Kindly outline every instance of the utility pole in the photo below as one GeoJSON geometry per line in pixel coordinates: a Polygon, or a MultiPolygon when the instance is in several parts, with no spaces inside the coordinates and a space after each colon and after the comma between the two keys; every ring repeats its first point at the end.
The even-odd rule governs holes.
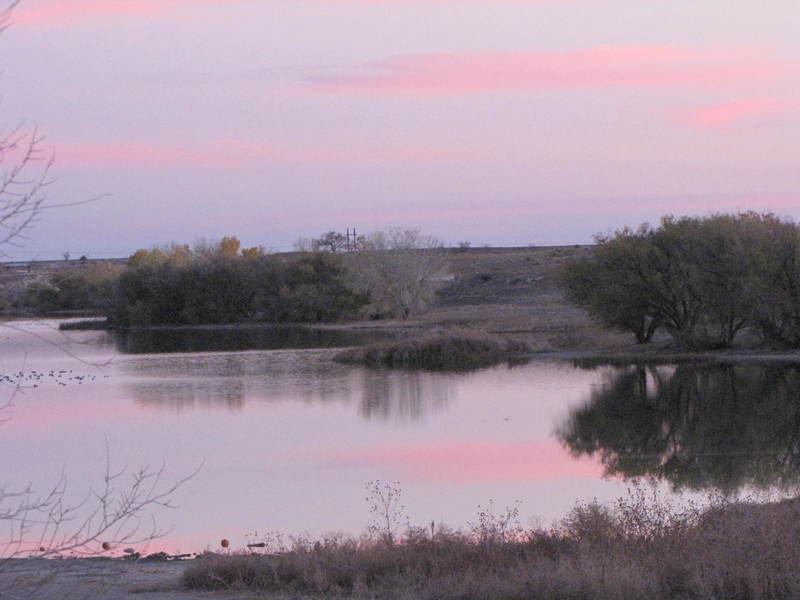
{"type": "Polygon", "coordinates": [[[357,239],[356,230],[354,226],[351,233],[350,228],[347,228],[346,239],[347,239],[346,246],[348,252],[357,251],[357,239]],[[351,236],[352,234],[352,245],[351,242],[351,236]]]}

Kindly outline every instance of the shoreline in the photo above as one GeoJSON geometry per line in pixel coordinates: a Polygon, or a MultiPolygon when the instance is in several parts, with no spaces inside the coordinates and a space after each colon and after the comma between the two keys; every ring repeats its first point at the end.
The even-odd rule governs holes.
{"type": "MultiPolygon", "coordinates": [[[[552,348],[548,347],[548,335],[553,332],[541,328],[515,329],[499,329],[477,322],[470,326],[462,323],[432,322],[419,318],[406,321],[389,320],[380,322],[368,321],[354,321],[338,323],[311,323],[303,322],[291,323],[245,322],[222,324],[173,325],[136,326],[123,328],[91,326],[62,328],[68,331],[88,331],[97,330],[127,332],[161,331],[262,330],[277,330],[334,331],[348,333],[378,333],[382,332],[401,334],[416,331],[425,334],[460,332],[484,333],[528,342],[532,350],[517,357],[523,359],[550,359],[634,364],[703,362],[712,363],[753,362],[771,362],[800,363],[800,350],[793,350],[755,346],[701,351],[677,351],[667,340],[640,346],[633,344],[618,343],[606,348],[581,348],[581,341],[573,347],[552,348]]],[[[3,322],[27,321],[43,319],[58,321],[59,317],[42,317],[34,319],[9,319],[3,322]]],[[[576,328],[572,333],[579,338],[584,328],[576,328]]],[[[98,324],[102,323],[102,317],[85,321],[98,324]]],[[[609,330],[603,330],[606,334],[621,336],[625,335],[609,330]]]]}
{"type": "Polygon", "coordinates": [[[395,541],[379,536],[294,541],[290,546],[263,553],[245,549],[205,554],[192,559],[164,561],[132,560],[110,557],[0,559],[0,597],[33,597],[43,600],[96,597],[108,600],[228,600],[338,598],[531,598],[575,597],[574,588],[578,584],[584,598],[675,598],[675,573],[679,573],[683,597],[718,598],[720,586],[740,597],[757,597],[746,593],[760,588],[764,572],[788,593],[777,597],[794,597],[800,582],[792,573],[796,570],[796,540],[800,500],[794,497],[757,503],[748,500],[712,501],[708,506],[675,507],[639,492],[610,505],[578,503],[552,526],[526,529],[515,523],[496,519],[482,522],[468,530],[411,528],[395,541]]]}
{"type": "MultiPolygon", "coordinates": [[[[326,323],[277,323],[254,321],[220,324],[138,326],[114,331],[270,331],[302,330],[398,336],[450,333],[460,330],[502,336],[528,345],[531,351],[527,358],[640,362],[735,361],[765,361],[800,362],[800,350],[766,346],[753,332],[743,331],[734,347],[722,350],[679,351],[665,332],[659,332],[650,344],[640,346],[634,343],[633,335],[600,326],[585,310],[568,302],[561,285],[561,271],[566,261],[589,254],[591,246],[541,246],[509,248],[471,248],[465,251],[453,250],[447,254],[448,279],[442,285],[433,304],[408,319],[360,320],[326,323]]],[[[43,318],[71,321],[90,320],[96,323],[90,329],[100,330],[101,315],[75,311],[68,314],[55,312],[43,318]]],[[[59,264],[59,269],[80,269],[80,265],[59,264]]],[[[0,320],[17,320],[14,316],[5,313],[0,320]]],[[[31,316],[19,316],[28,321],[31,316]]]]}

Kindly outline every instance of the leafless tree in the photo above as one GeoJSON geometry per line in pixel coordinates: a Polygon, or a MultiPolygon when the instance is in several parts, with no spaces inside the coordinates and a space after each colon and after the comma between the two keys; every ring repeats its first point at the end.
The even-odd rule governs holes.
{"type": "Polygon", "coordinates": [[[152,541],[164,535],[166,531],[157,527],[154,510],[173,508],[172,499],[178,489],[195,475],[196,471],[176,481],[164,483],[164,465],[157,469],[146,468],[130,471],[126,468],[113,471],[108,449],[106,445],[106,467],[99,490],[90,489],[83,498],[71,499],[65,474],[43,493],[37,493],[30,483],[17,489],[0,485],[0,522],[8,529],[8,539],[0,548],[0,570],[8,559],[23,555],[50,556],[89,556],[116,549],[124,545],[134,545],[152,541]]]}
{"type": "Polygon", "coordinates": [[[328,231],[316,240],[319,250],[331,252],[341,252],[348,249],[348,238],[344,235],[335,231],[328,231]]]}
{"type": "Polygon", "coordinates": [[[342,252],[350,250],[348,237],[336,231],[329,231],[316,238],[301,238],[296,241],[294,245],[294,249],[299,252],[342,252]]]}
{"type": "MultiPolygon", "coordinates": [[[[40,218],[43,212],[50,209],[81,204],[99,199],[93,198],[71,202],[57,203],[49,201],[45,192],[51,182],[50,173],[54,158],[54,153],[45,147],[45,138],[36,127],[26,128],[20,124],[10,126],[3,124],[0,128],[0,256],[5,256],[4,248],[10,246],[19,246],[24,242],[26,233],[40,218]]],[[[19,4],[20,0],[15,0],[0,10],[0,33],[8,26],[13,9],[19,4]]]]}
{"type": "Polygon", "coordinates": [[[17,245],[24,240],[25,233],[39,218],[42,212],[47,206],[44,190],[49,182],[49,171],[52,164],[52,155],[47,155],[42,148],[43,138],[35,128],[32,132],[24,133],[18,127],[0,137],[0,248],[9,245],[17,245]]]}
{"type": "MultiPolygon", "coordinates": [[[[197,473],[199,469],[177,480],[166,482],[164,478],[165,466],[155,469],[147,467],[132,471],[125,467],[115,470],[112,466],[108,442],[106,442],[105,469],[100,486],[96,489],[90,489],[77,498],[69,488],[66,475],[62,473],[58,480],[43,491],[37,491],[30,483],[16,485],[0,480],[0,529],[4,530],[6,540],[0,540],[0,572],[14,557],[34,555],[41,557],[94,555],[116,549],[124,545],[139,544],[152,541],[168,533],[156,525],[155,512],[162,509],[174,508],[172,502],[175,492],[197,473]]],[[[6,385],[10,390],[0,404],[0,414],[6,413],[13,405],[15,397],[22,391],[20,383],[6,385]]],[[[4,416],[0,421],[0,427],[9,418],[4,416]]]]}
{"type": "MultiPolygon", "coordinates": [[[[99,489],[90,489],[80,498],[72,499],[65,474],[45,490],[37,492],[31,484],[16,485],[0,480],[0,535],[7,535],[5,540],[0,539],[0,570],[11,558],[32,553],[40,556],[97,554],[124,544],[134,544],[152,540],[165,533],[155,525],[154,510],[170,507],[174,494],[196,471],[176,481],[164,482],[164,468],[142,468],[134,471],[124,468],[114,471],[106,443],[106,469],[99,489]]],[[[83,203],[77,202],[56,204],[48,202],[44,192],[50,181],[49,174],[54,157],[43,149],[44,138],[35,127],[27,133],[19,126],[0,135],[0,256],[5,255],[4,249],[24,242],[26,233],[47,209],[83,203]]],[[[0,427],[20,390],[20,384],[12,385],[0,382],[0,427]]],[[[7,26],[11,13],[21,0],[14,0],[0,10],[0,33],[7,26]]]]}
{"type": "MultiPolygon", "coordinates": [[[[47,154],[42,147],[45,138],[35,129],[26,133],[20,125],[5,131],[0,131],[0,254],[5,245],[16,245],[23,239],[25,231],[37,221],[46,204],[44,189],[49,184],[49,171],[53,161],[52,154],[47,154]]],[[[0,32],[4,31],[8,25],[13,10],[21,0],[14,0],[0,11],[0,32]]]]}
{"type": "Polygon", "coordinates": [[[421,234],[419,230],[393,228],[385,231],[375,232],[360,240],[354,272],[355,283],[357,287],[370,293],[373,302],[370,308],[373,312],[404,319],[423,310],[433,301],[436,291],[446,273],[446,254],[437,238],[421,234]]]}

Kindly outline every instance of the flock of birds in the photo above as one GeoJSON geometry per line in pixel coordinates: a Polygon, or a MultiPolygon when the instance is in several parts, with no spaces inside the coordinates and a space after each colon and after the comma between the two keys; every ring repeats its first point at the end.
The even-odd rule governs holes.
{"type": "MultiPolygon", "coordinates": [[[[32,370],[28,371],[19,371],[8,374],[0,374],[0,385],[5,385],[17,388],[35,388],[46,383],[54,383],[61,386],[66,386],[72,384],[82,384],[85,382],[91,382],[96,380],[98,376],[93,374],[79,374],[75,373],[71,370],[57,370],[43,371],[32,370]]],[[[103,378],[108,378],[110,375],[102,375],[103,378]]]]}

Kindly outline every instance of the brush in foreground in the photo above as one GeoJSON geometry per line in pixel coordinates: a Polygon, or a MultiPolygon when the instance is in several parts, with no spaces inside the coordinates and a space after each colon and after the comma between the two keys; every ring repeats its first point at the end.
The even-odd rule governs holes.
{"type": "Polygon", "coordinates": [[[638,498],[610,508],[596,503],[577,505],[559,526],[547,530],[493,529],[462,532],[411,528],[403,539],[396,542],[379,537],[357,539],[336,535],[316,541],[300,540],[271,554],[212,555],[195,561],[184,573],[184,586],[190,589],[252,588],[282,598],[334,598],[418,600],[487,600],[588,599],[607,600],[728,599],[787,599],[800,597],[800,500],[761,505],[742,503],[678,512],[638,498]]]}
{"type": "Polygon", "coordinates": [[[417,339],[406,339],[378,343],[342,351],[333,358],[338,362],[353,364],[361,364],[373,367],[395,367],[415,369],[462,370],[490,366],[521,356],[531,349],[524,343],[492,335],[469,332],[460,332],[428,336],[417,339]]]}

